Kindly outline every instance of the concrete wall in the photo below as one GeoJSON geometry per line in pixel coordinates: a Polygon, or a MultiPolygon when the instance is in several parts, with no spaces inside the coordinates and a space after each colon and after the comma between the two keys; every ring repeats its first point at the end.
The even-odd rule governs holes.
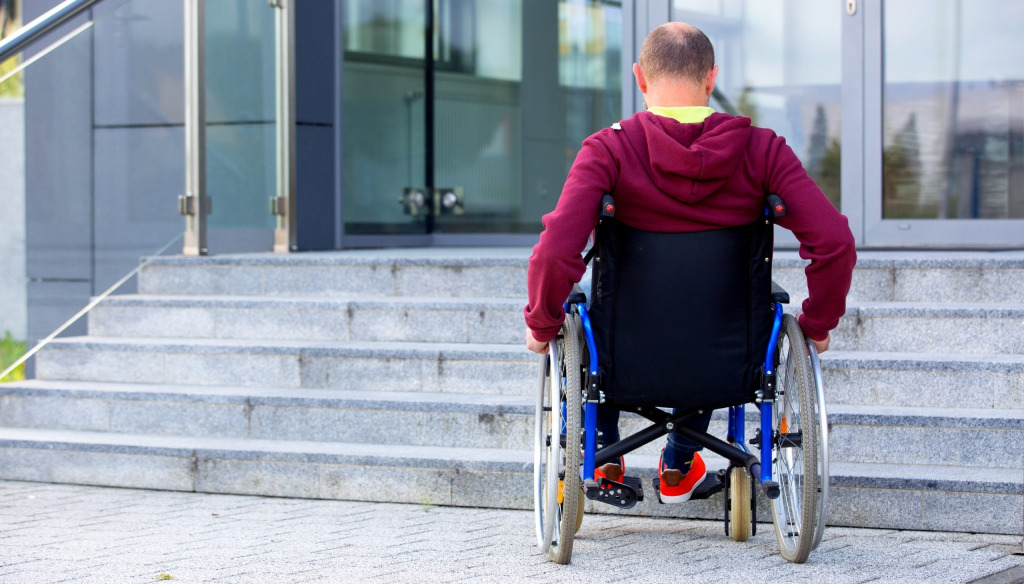
{"type": "Polygon", "coordinates": [[[25,255],[25,190],[24,137],[24,105],[22,99],[0,99],[0,142],[3,146],[0,156],[0,335],[9,330],[16,339],[25,339],[27,332],[27,289],[25,255]]]}

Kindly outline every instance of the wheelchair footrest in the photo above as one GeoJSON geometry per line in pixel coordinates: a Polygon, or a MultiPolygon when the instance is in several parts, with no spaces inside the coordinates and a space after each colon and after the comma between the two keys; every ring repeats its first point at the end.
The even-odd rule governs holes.
{"type": "MultiPolygon", "coordinates": [[[[689,500],[697,500],[708,499],[713,495],[723,490],[723,483],[719,473],[709,473],[704,481],[695,489],[689,500]]],[[[652,481],[655,492],[660,494],[660,479],[655,477],[652,481]]],[[[657,498],[660,502],[660,497],[657,498]]]]}
{"type": "Polygon", "coordinates": [[[643,501],[643,493],[641,479],[634,477],[623,477],[621,483],[602,478],[599,482],[591,480],[585,481],[584,486],[585,495],[588,499],[609,504],[624,509],[632,508],[639,501],[643,501]]]}

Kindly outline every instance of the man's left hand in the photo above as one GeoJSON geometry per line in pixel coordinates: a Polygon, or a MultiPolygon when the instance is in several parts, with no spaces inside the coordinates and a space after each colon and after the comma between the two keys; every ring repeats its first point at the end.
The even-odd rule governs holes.
{"type": "Polygon", "coordinates": [[[548,342],[537,341],[534,336],[531,330],[527,327],[525,335],[527,348],[531,351],[538,354],[547,354],[549,351],[549,346],[548,342]]]}

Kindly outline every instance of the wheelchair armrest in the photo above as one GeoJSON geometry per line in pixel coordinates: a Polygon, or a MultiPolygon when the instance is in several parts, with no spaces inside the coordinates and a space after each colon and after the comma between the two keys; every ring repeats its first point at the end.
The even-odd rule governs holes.
{"type": "Polygon", "coordinates": [[[567,300],[570,305],[580,303],[586,303],[586,294],[583,290],[578,284],[574,284],[573,288],[567,300]]]}
{"type": "Polygon", "coordinates": [[[772,298],[773,302],[777,302],[787,304],[790,302],[790,298],[789,293],[780,286],[773,280],[771,284],[772,284],[772,298]]]}

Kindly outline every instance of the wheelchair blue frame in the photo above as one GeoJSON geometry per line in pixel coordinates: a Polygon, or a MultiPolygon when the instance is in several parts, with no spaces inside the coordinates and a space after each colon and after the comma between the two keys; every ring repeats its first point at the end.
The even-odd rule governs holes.
{"type": "MultiPolygon", "coordinates": [[[[584,459],[580,472],[582,481],[593,481],[595,469],[597,465],[596,446],[597,431],[596,424],[598,400],[589,399],[584,404],[584,459]]],[[[591,378],[597,379],[599,370],[598,353],[588,312],[584,303],[574,303],[571,308],[567,302],[565,308],[567,313],[572,307],[580,315],[589,356],[589,371],[591,378]]],[[[760,411],[760,461],[772,461],[772,431],[773,415],[770,401],[766,400],[757,404],[760,411]]],[[[741,405],[729,407],[728,420],[728,440],[744,452],[749,453],[745,437],[745,406],[741,405]]],[[[782,304],[775,301],[773,325],[763,365],[766,378],[774,379],[774,356],[784,316],[782,304]]],[[[772,467],[770,463],[747,467],[752,473],[760,466],[759,479],[764,486],[772,480],[772,467]]]]}

